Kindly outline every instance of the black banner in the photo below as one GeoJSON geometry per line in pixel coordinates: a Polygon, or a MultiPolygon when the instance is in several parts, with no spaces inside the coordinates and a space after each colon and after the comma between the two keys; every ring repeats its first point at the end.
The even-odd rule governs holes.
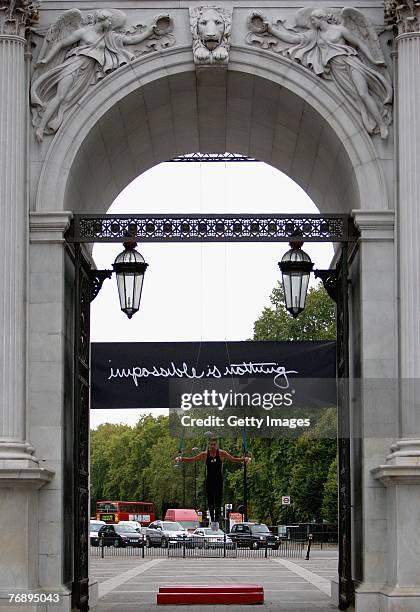
{"type": "Polygon", "coordinates": [[[263,383],[266,390],[284,392],[290,388],[291,382],[296,383],[302,379],[312,379],[320,382],[317,388],[328,388],[328,400],[324,396],[323,401],[334,400],[334,391],[325,379],[335,380],[335,342],[293,342],[253,341],[219,342],[156,342],[134,343],[92,343],[91,398],[91,409],[154,408],[175,408],[173,396],[174,383],[180,384],[191,393],[201,390],[202,383],[238,381],[246,385],[252,381],[263,383]]]}

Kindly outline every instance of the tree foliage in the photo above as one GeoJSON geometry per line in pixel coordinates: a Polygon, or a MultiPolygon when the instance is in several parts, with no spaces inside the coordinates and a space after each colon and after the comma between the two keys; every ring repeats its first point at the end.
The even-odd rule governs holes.
{"type": "Polygon", "coordinates": [[[283,287],[280,283],[274,289],[270,297],[272,308],[266,307],[254,325],[254,340],[294,341],[299,340],[335,340],[335,307],[334,303],[321,285],[309,289],[304,310],[297,318],[293,318],[286,310],[283,287]]]}

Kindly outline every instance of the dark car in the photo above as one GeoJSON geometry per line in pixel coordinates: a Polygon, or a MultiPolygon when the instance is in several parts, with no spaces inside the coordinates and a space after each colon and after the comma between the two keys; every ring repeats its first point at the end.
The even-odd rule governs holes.
{"type": "Polygon", "coordinates": [[[143,535],[139,533],[131,526],[127,525],[109,524],[102,526],[98,533],[99,545],[102,546],[110,546],[119,547],[134,546],[139,547],[143,546],[143,535]]]}
{"type": "Polygon", "coordinates": [[[229,535],[232,541],[239,547],[248,547],[254,549],[258,549],[264,547],[268,547],[274,549],[279,549],[280,539],[277,535],[272,534],[266,525],[258,523],[243,522],[234,524],[229,535]]]}

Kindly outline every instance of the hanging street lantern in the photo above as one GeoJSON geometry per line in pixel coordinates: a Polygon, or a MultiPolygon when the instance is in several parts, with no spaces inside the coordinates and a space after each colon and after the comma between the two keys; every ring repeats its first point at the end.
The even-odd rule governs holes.
{"type": "Polygon", "coordinates": [[[295,232],[292,236],[290,243],[291,249],[285,253],[278,265],[282,273],[283,286],[287,311],[295,318],[304,310],[310,275],[314,264],[312,262],[308,254],[301,249],[303,242],[300,232],[295,232]]]}
{"type": "Polygon", "coordinates": [[[140,302],[145,271],[148,266],[141,254],[135,250],[137,243],[131,241],[123,242],[125,249],[116,258],[113,265],[114,270],[116,274],[121,310],[126,314],[129,319],[139,310],[140,302]]]}

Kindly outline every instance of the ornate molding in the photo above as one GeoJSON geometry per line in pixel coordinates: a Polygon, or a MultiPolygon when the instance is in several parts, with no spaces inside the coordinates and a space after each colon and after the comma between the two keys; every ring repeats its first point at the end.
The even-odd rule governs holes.
{"type": "Polygon", "coordinates": [[[38,0],[0,0],[0,36],[16,36],[24,38],[27,30],[37,22],[40,3],[38,0]]]}
{"type": "Polygon", "coordinates": [[[190,8],[190,23],[193,40],[193,51],[194,61],[196,65],[227,65],[229,56],[231,28],[232,28],[232,10],[224,7],[212,6],[198,6],[200,7],[190,8]]]}
{"type": "Polygon", "coordinates": [[[420,2],[416,2],[413,0],[385,0],[384,5],[384,18],[388,29],[393,29],[398,35],[412,33],[420,33],[420,2]]]}

